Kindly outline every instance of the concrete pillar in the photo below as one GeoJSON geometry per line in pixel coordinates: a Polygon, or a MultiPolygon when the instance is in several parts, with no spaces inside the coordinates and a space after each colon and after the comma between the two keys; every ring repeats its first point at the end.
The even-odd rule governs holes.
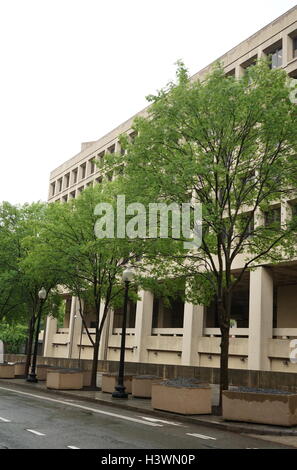
{"type": "Polygon", "coordinates": [[[293,58],[293,41],[291,37],[286,33],[284,33],[282,37],[283,60],[282,63],[283,67],[285,67],[293,58]]]}
{"type": "Polygon", "coordinates": [[[199,337],[203,336],[204,320],[204,306],[200,305],[195,305],[186,302],[184,309],[183,337],[182,354],[181,361],[182,365],[194,365],[197,363],[198,341],[199,337]]]}
{"type": "Polygon", "coordinates": [[[252,370],[270,370],[270,362],[267,355],[268,351],[268,340],[272,338],[273,334],[273,280],[271,274],[267,268],[260,267],[250,272],[250,288],[249,311],[249,332],[248,355],[248,368],[252,370]]]}
{"type": "Polygon", "coordinates": [[[72,297],[71,309],[70,318],[69,337],[69,341],[68,358],[78,358],[79,354],[79,349],[78,344],[80,340],[82,324],[82,320],[79,311],[79,302],[76,297],[72,297]]]}
{"type": "Polygon", "coordinates": [[[154,298],[151,292],[142,290],[139,293],[140,300],[137,301],[136,315],[135,332],[135,344],[136,348],[134,348],[134,360],[137,362],[148,362],[148,352],[146,348],[146,338],[151,335],[152,326],[153,306],[153,302],[154,298]]]}
{"type": "Polygon", "coordinates": [[[245,72],[244,68],[242,66],[238,64],[237,66],[236,64],[235,71],[235,76],[238,80],[239,79],[244,76],[245,72]]]}
{"type": "Polygon", "coordinates": [[[46,324],[44,340],[44,349],[43,356],[46,357],[54,357],[53,338],[57,331],[57,319],[50,315],[47,316],[46,324]]]}

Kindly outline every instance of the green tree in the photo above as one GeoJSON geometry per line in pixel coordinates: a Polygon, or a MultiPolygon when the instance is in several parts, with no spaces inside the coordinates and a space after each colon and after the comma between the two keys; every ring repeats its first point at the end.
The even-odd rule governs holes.
{"type": "Polygon", "coordinates": [[[108,203],[113,209],[115,205],[115,199],[108,190],[109,185],[105,184],[103,190],[101,185],[97,185],[93,188],[88,188],[77,198],[66,204],[50,204],[44,228],[40,236],[43,241],[43,245],[49,257],[59,258],[59,265],[54,261],[49,269],[53,271],[59,270],[64,288],[69,293],[77,297],[79,302],[79,309],[84,328],[93,347],[93,359],[91,387],[96,387],[96,376],[100,341],[104,324],[111,306],[123,301],[123,286],[121,275],[127,264],[132,262],[135,257],[133,245],[125,238],[98,238],[94,230],[99,217],[95,213],[96,206],[101,203],[108,203]],[[86,321],[84,313],[84,304],[90,306],[95,316],[95,336],[92,335],[86,321]],[[102,317],[100,318],[100,306],[104,304],[102,317]]]}
{"type": "Polygon", "coordinates": [[[246,74],[240,79],[225,76],[223,68],[218,64],[203,82],[190,80],[183,65],[179,64],[177,72],[177,83],[171,83],[156,95],[149,97],[148,117],[136,117],[133,127],[137,136],[132,143],[123,135],[121,144],[127,148],[126,156],[113,156],[106,165],[125,164],[125,173],[121,176],[122,192],[130,199],[148,204],[154,202],[177,203],[180,208],[183,203],[191,203],[192,221],[194,212],[194,203],[202,203],[203,227],[200,247],[195,249],[185,249],[182,243],[189,235],[177,237],[172,232],[167,240],[157,237],[147,240],[144,249],[151,266],[150,275],[159,278],[169,275],[173,277],[183,276],[187,283],[186,296],[191,302],[208,304],[212,298],[216,299],[221,333],[220,378],[220,390],[228,389],[228,363],[230,311],[233,292],[246,271],[262,263],[273,262],[289,258],[295,254],[296,219],[282,224],[268,216],[271,205],[296,196],[297,161],[296,156],[297,134],[297,117],[296,106],[288,99],[291,91],[285,71],[279,70],[270,70],[268,64],[261,62],[247,70],[246,74]],[[234,273],[234,263],[239,255],[243,255],[245,260],[241,268],[234,273]],[[156,249],[152,249],[152,243],[156,243],[156,249]]]}

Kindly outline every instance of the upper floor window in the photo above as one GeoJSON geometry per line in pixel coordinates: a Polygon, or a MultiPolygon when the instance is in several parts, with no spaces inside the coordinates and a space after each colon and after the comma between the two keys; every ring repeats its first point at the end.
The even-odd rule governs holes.
{"type": "Polygon", "coordinates": [[[61,177],[58,181],[58,192],[61,192],[62,190],[62,179],[61,177]]]}
{"type": "Polygon", "coordinates": [[[85,163],[80,166],[81,172],[81,179],[84,179],[86,175],[86,165],[85,163]]]}
{"type": "Polygon", "coordinates": [[[78,170],[77,168],[72,171],[73,184],[75,184],[77,182],[78,174],[78,170]]]}
{"type": "Polygon", "coordinates": [[[107,149],[108,153],[113,154],[115,151],[115,144],[112,145],[112,146],[107,149]]]}
{"type": "Polygon", "coordinates": [[[56,184],[54,181],[51,185],[51,196],[54,196],[55,194],[55,188],[56,184]]]}
{"type": "Polygon", "coordinates": [[[293,37],[293,56],[294,58],[297,57],[297,35],[294,39],[293,37]]]}
{"type": "Polygon", "coordinates": [[[265,213],[265,227],[270,227],[276,229],[281,227],[281,208],[279,207],[275,208],[273,208],[266,212],[265,213]]]}
{"type": "Polygon", "coordinates": [[[89,159],[89,173],[92,174],[95,172],[95,162],[93,157],[90,161],[89,159]]]}
{"type": "Polygon", "coordinates": [[[282,66],[282,60],[283,54],[282,47],[279,47],[269,52],[270,60],[271,60],[270,64],[270,68],[273,69],[278,68],[282,66]]]}
{"type": "Polygon", "coordinates": [[[70,183],[70,173],[69,173],[65,175],[65,188],[68,188],[70,183]]]}

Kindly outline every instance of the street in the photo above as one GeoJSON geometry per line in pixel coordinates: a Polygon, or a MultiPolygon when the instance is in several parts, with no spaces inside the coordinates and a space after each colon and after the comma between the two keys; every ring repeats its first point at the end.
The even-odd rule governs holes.
{"type": "Polygon", "coordinates": [[[289,448],[285,445],[267,441],[237,433],[227,432],[209,427],[179,422],[178,416],[172,416],[172,419],[160,419],[136,412],[90,403],[51,396],[41,392],[27,392],[15,389],[11,386],[0,386],[0,449],[213,449],[282,449],[289,448]]]}

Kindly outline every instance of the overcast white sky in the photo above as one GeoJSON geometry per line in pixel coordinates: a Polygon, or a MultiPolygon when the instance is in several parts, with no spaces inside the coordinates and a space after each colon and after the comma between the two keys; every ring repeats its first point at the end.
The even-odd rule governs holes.
{"type": "Polygon", "coordinates": [[[296,4],[294,0],[52,0],[0,0],[0,56],[1,62],[0,85],[1,170],[0,201],[7,200],[13,203],[21,203],[47,199],[49,173],[53,169],[79,152],[81,142],[97,139],[146,106],[145,96],[164,86],[175,74],[175,62],[182,58],[192,75],[296,4]]]}

